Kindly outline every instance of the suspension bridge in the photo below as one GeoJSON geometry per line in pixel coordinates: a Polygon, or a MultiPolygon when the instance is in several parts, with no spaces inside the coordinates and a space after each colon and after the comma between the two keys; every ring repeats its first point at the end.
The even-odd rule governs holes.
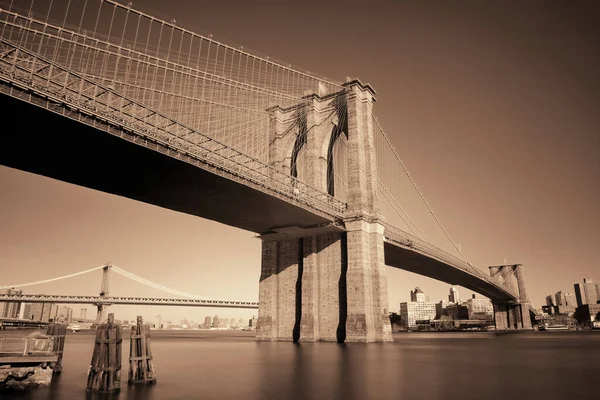
{"type": "Polygon", "coordinates": [[[389,341],[391,337],[388,313],[386,266],[402,269],[468,288],[493,300],[499,327],[529,328],[529,303],[520,265],[491,267],[488,275],[471,264],[447,232],[410,175],[373,112],[377,92],[368,84],[352,78],[337,82],[219,41],[117,1],[1,1],[0,6],[0,89],[6,133],[0,153],[1,164],[194,215],[257,233],[262,241],[262,252],[257,339],[271,340],[389,341]],[[11,116],[27,114],[26,121],[11,116]]]}
{"type": "Polygon", "coordinates": [[[15,293],[0,294],[0,302],[15,302],[65,304],[91,304],[97,307],[96,324],[105,321],[106,307],[112,305],[143,305],[166,306],[180,306],[258,309],[258,302],[219,300],[210,299],[193,294],[170,288],[148,280],[109,263],[104,265],[70,274],[38,281],[1,286],[0,289],[13,289],[49,283],[101,270],[102,278],[99,295],[90,296],[82,295],[27,294],[15,293]],[[145,286],[163,291],[180,297],[178,298],[133,297],[119,296],[109,296],[110,289],[109,284],[111,271],[145,286]]]}

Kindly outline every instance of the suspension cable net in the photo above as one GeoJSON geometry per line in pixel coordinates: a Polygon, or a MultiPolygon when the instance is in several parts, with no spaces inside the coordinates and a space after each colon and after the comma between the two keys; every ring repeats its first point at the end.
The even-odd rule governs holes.
{"type": "Polygon", "coordinates": [[[386,219],[388,229],[395,230],[418,238],[468,262],[461,250],[453,241],[427,202],[392,145],[377,119],[373,116],[373,122],[375,133],[375,140],[378,177],[378,197],[381,210],[386,219]]]}
{"type": "MultiPolygon", "coordinates": [[[[2,26],[2,37],[65,67],[74,72],[107,86],[123,95],[160,112],[195,130],[262,162],[268,162],[268,152],[270,119],[268,109],[277,105],[283,107],[294,105],[308,92],[326,94],[342,90],[340,84],[248,52],[241,47],[233,47],[178,26],[175,22],[158,19],[128,5],[111,0],[92,0],[61,2],[42,0],[0,0],[2,26]]],[[[187,139],[198,141],[202,139],[189,132],[187,139]]]]}
{"type": "Polygon", "coordinates": [[[113,271],[125,277],[149,287],[164,291],[169,293],[188,298],[206,300],[215,300],[215,299],[204,297],[174,289],[165,286],[146,279],[113,265],[112,268],[113,271]]]}
{"type": "Polygon", "coordinates": [[[111,264],[106,264],[92,268],[82,271],[58,277],[26,283],[0,286],[0,289],[9,289],[42,284],[70,278],[105,268],[106,266],[110,266],[111,270],[127,278],[142,284],[148,287],[154,288],[163,291],[182,297],[205,300],[216,300],[214,299],[205,297],[170,288],[152,281],[146,279],[111,264]]]}

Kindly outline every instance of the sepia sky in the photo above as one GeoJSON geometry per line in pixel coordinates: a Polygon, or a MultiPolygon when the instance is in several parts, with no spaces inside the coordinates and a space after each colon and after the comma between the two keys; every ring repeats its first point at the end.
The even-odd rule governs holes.
{"type": "MultiPolygon", "coordinates": [[[[593,1],[438,1],[393,1],[345,2],[220,1],[216,2],[139,0],[134,5],[227,43],[236,44],[341,82],[348,76],[370,83],[378,93],[374,112],[434,211],[472,264],[487,272],[487,266],[522,262],[529,295],[535,308],[541,306],[546,295],[561,290],[573,293],[573,284],[588,276],[600,282],[600,210],[600,3],[593,1]]],[[[43,279],[91,268],[109,261],[129,271],[172,288],[212,298],[257,301],[260,269],[260,241],[251,233],[206,220],[0,166],[0,285],[43,279]]],[[[449,285],[414,274],[388,268],[390,310],[397,311],[413,287],[419,285],[434,301],[447,298],[449,285]]],[[[250,316],[257,311],[154,307],[135,308],[112,307],[118,318],[132,318],[139,314],[152,321],[158,313],[175,322],[184,317],[203,320],[205,315],[250,316]]],[[[28,293],[90,294],[99,292],[101,272],[25,289],[28,293]]],[[[114,275],[109,294],[160,296],[158,292],[114,275]]],[[[461,298],[471,293],[462,288],[461,298]]]]}

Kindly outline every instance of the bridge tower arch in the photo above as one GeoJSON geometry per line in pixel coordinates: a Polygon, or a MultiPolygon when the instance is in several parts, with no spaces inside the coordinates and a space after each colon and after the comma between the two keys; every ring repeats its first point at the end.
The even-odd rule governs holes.
{"type": "Polygon", "coordinates": [[[489,266],[490,274],[492,278],[512,292],[518,293],[518,299],[512,302],[502,301],[493,301],[495,325],[497,330],[512,330],[531,329],[532,327],[529,309],[530,309],[530,302],[525,287],[522,264],[515,264],[511,265],[489,266]]]}
{"type": "Polygon", "coordinates": [[[347,214],[335,225],[313,227],[276,227],[262,235],[262,252],[257,340],[330,341],[391,341],[391,329],[388,316],[387,293],[387,279],[385,273],[383,241],[383,227],[375,193],[377,176],[372,121],[372,107],[375,100],[373,89],[357,80],[352,80],[345,83],[342,91],[323,96],[312,94],[305,96],[300,104],[288,108],[274,107],[269,110],[271,114],[270,165],[281,171],[289,171],[292,181],[300,154],[305,169],[302,174],[303,182],[347,202],[347,214]]]}

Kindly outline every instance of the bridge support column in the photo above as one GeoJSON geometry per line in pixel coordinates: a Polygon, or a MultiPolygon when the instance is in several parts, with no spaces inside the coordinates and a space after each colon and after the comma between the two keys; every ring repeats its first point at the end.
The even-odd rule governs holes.
{"type": "Polygon", "coordinates": [[[531,320],[529,316],[529,304],[527,303],[493,302],[494,311],[495,325],[497,330],[524,330],[531,329],[531,320]]]}
{"type": "Polygon", "coordinates": [[[340,321],[345,317],[343,301],[340,288],[344,284],[343,277],[346,262],[345,249],[346,238],[344,233],[334,233],[324,235],[276,241],[263,241],[261,275],[259,286],[259,311],[256,340],[287,341],[344,341],[340,336],[340,321]]]}
{"type": "Polygon", "coordinates": [[[348,269],[346,277],[347,304],[346,341],[357,342],[392,341],[391,328],[388,312],[388,305],[387,276],[385,272],[383,225],[376,223],[370,223],[361,220],[346,223],[348,239],[348,269]]]}

